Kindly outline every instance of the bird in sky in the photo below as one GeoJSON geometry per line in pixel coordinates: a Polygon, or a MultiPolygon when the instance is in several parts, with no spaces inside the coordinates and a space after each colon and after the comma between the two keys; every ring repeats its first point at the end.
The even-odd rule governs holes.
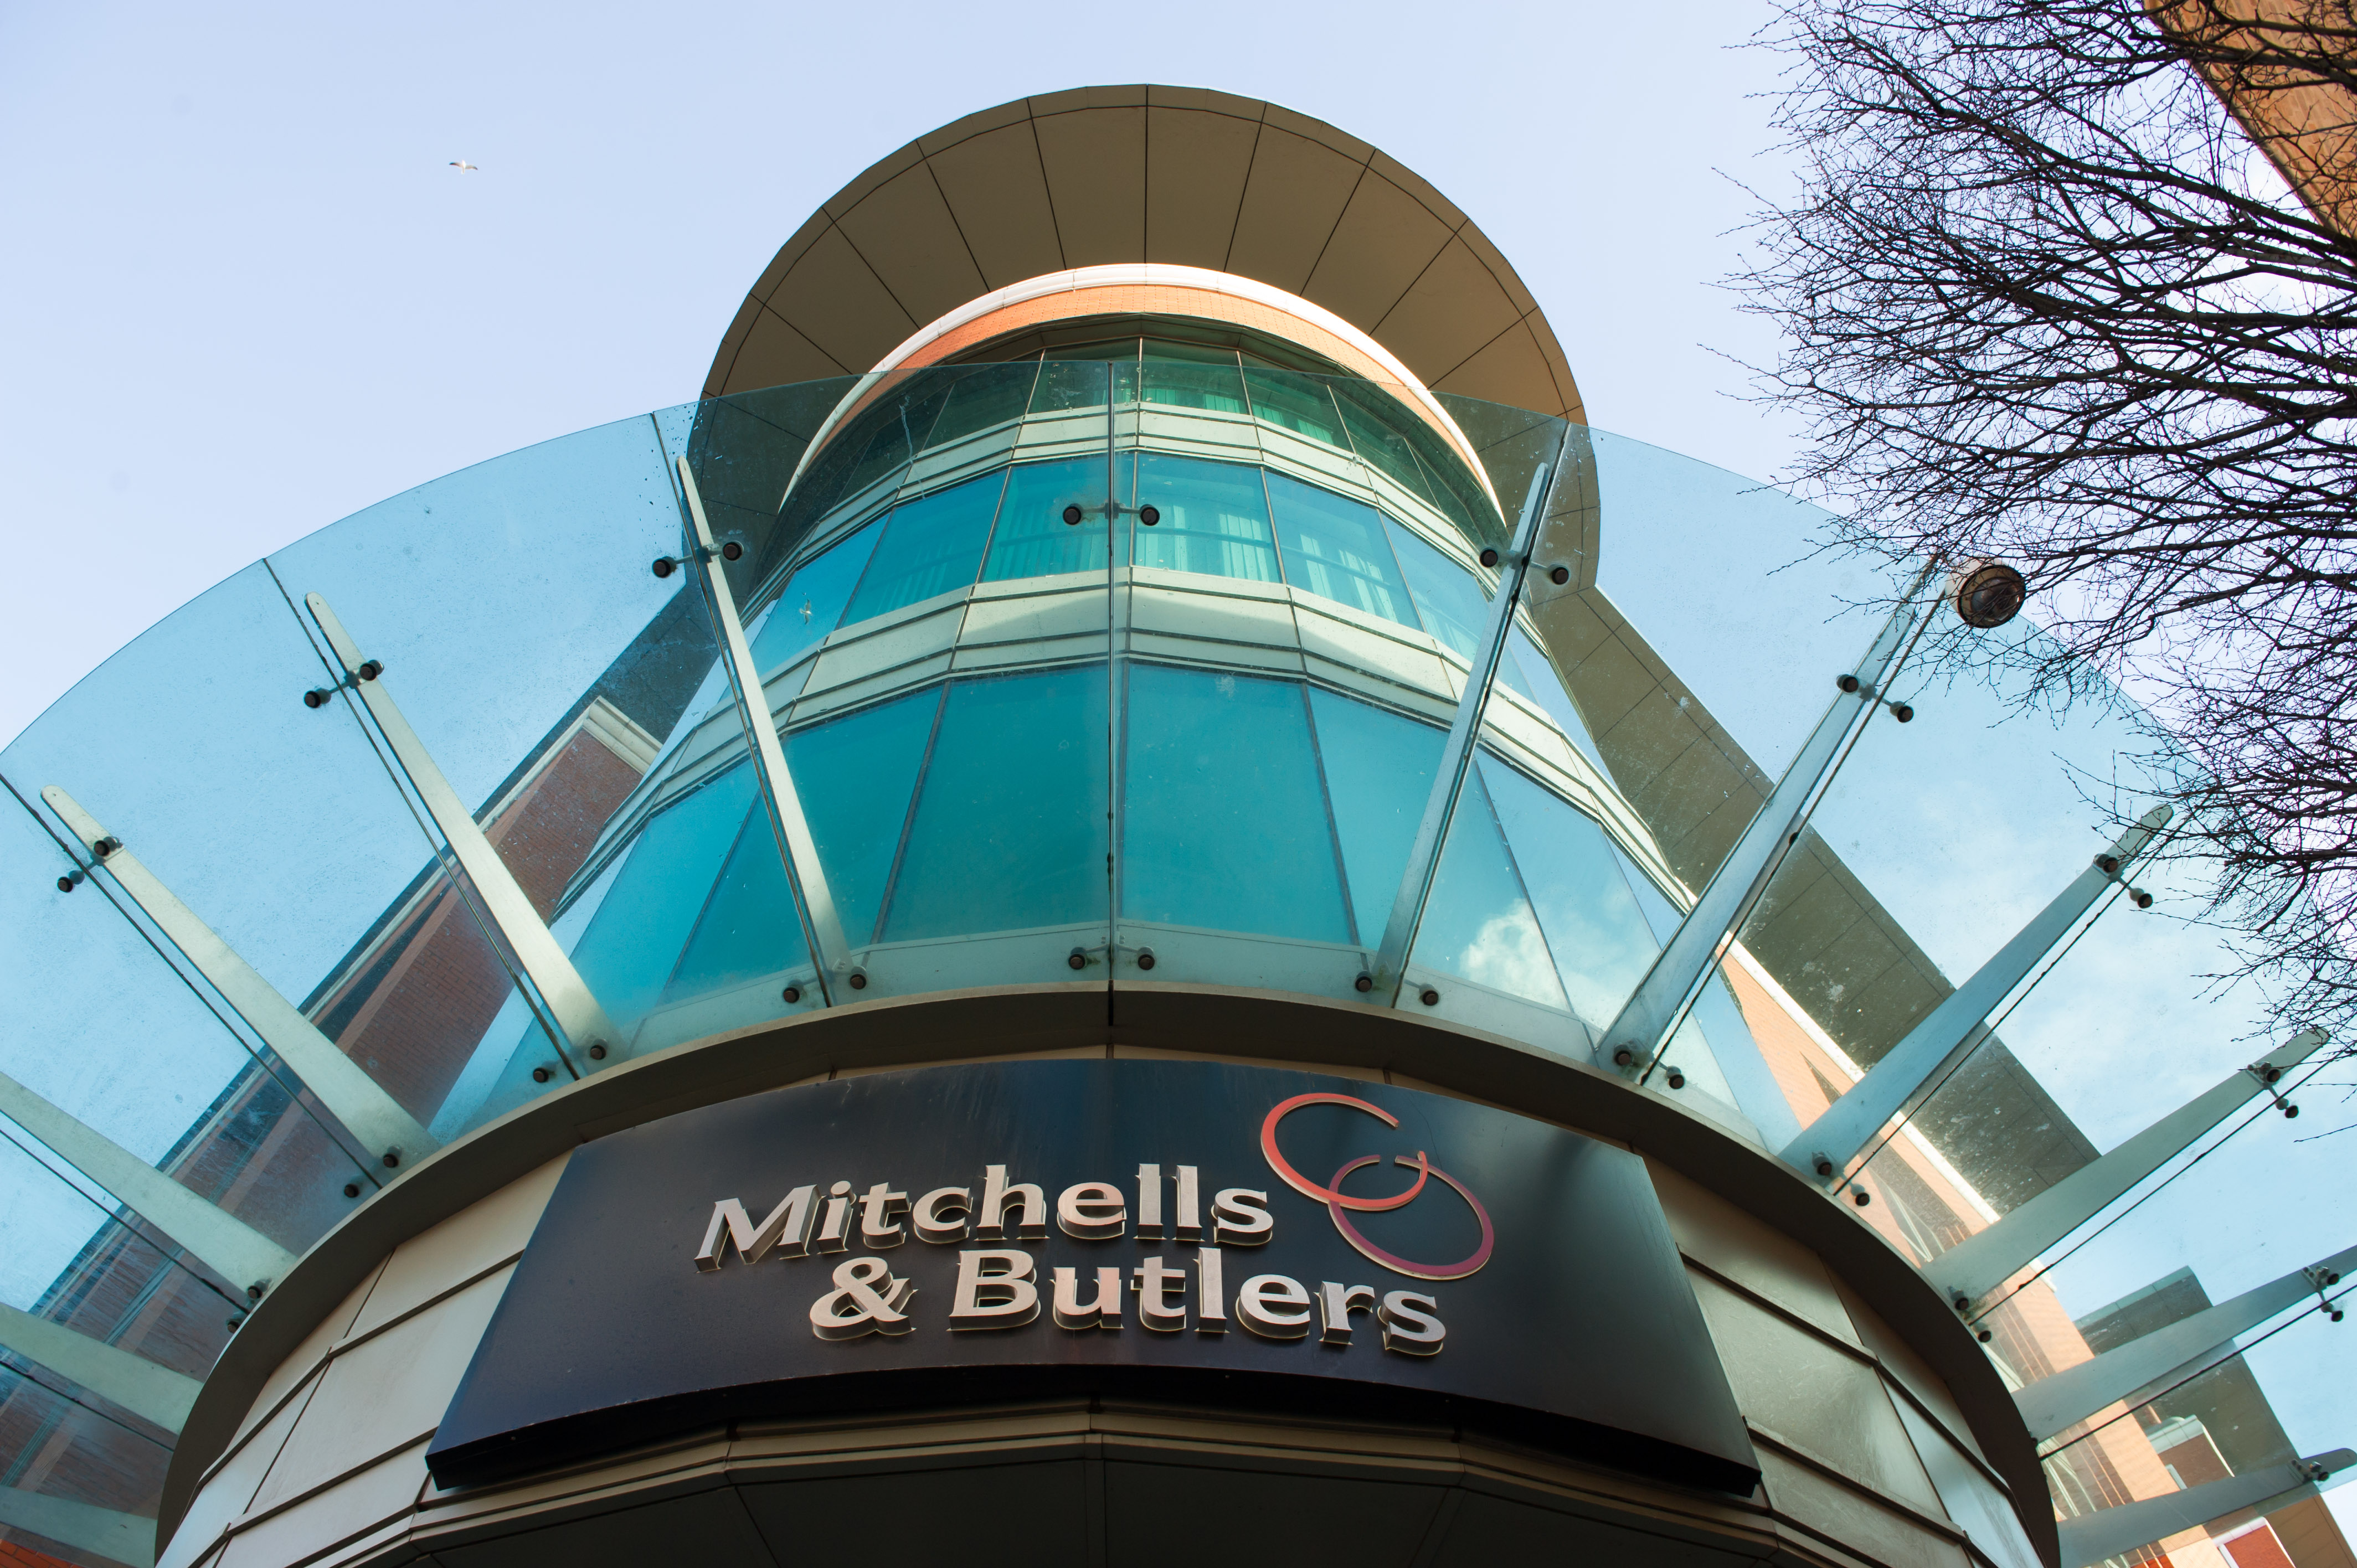
{"type": "Polygon", "coordinates": [[[462,171],[479,171],[479,166],[463,160],[452,160],[448,166],[462,171]]]}

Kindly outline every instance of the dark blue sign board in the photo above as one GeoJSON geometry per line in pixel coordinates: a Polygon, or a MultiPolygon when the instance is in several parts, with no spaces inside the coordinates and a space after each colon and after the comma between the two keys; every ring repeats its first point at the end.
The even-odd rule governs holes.
{"type": "Polygon", "coordinates": [[[1428,1093],[1306,1073],[1178,1061],[1092,1060],[944,1067],[802,1086],[691,1111],[596,1141],[571,1159],[427,1455],[444,1485],[493,1478],[730,1420],[1085,1393],[1168,1399],[1236,1410],[1313,1411],[1482,1431],[1680,1483],[1748,1494],[1758,1476],[1749,1439],[1641,1160],[1629,1152],[1516,1115],[1428,1093]]]}

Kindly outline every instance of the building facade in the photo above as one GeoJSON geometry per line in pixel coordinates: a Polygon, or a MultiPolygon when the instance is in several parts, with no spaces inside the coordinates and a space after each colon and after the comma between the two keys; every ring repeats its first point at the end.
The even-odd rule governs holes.
{"type": "MultiPolygon", "coordinates": [[[[1,1083],[27,1196],[16,1240],[38,1294],[0,1323],[16,1380],[0,1406],[0,1521],[25,1553],[135,1565],[631,1561],[662,1550],[758,1564],[847,1550],[1055,1563],[1201,1554],[1441,1563],[1516,1551],[1653,1561],[2030,1564],[2349,1563],[2313,1492],[2345,1458],[2228,1441],[2168,1394],[2234,1351],[2225,1308],[2071,1319],[2041,1259],[2319,1049],[2302,1036],[2128,1142],[2102,1155],[1992,1025],[2134,886],[2158,817],[2029,877],[2044,911],[1959,964],[1892,913],[1833,789],[1917,715],[1899,683],[1925,631],[1974,621],[1973,579],[1927,573],[1835,663],[1779,672],[1819,695],[1776,767],[1757,763],[1601,585],[1598,563],[1678,496],[1740,510],[1723,478],[1592,430],[1539,306],[1481,232],[1427,183],[1348,134],[1266,103],[1152,86],[1008,103],[925,135],[854,180],[784,245],[727,330],[699,402],[518,452],[369,509],[231,579],[118,655],[2,755],[19,876],[11,1009],[86,1001],[1,1083]]],[[[1974,765],[2003,779],[2036,746],[1974,765]]]]}

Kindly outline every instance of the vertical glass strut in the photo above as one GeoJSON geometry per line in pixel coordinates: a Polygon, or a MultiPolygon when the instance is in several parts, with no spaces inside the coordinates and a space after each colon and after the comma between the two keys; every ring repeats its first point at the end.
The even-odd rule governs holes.
{"type": "Polygon", "coordinates": [[[404,718],[381,678],[382,666],[365,658],[320,595],[310,593],[304,599],[346,675],[483,901],[485,909],[553,1015],[564,1040],[576,1051],[620,1043],[620,1035],[490,843],[404,718]]]}
{"type": "Polygon", "coordinates": [[[1523,508],[1507,553],[1500,564],[1500,577],[1443,751],[1372,971],[1373,994],[1385,1004],[1397,1006],[1407,961],[1437,874],[1442,848],[1476,748],[1492,682],[1513,626],[1512,618],[1569,446],[1572,427],[1566,424],[1553,463],[1541,462],[1533,473],[1523,508]]]}
{"type": "Polygon", "coordinates": [[[1892,1118],[1907,1114],[1937,1087],[1947,1069],[1980,1044],[1989,1032],[1986,1020],[2107,891],[2122,883],[2128,865],[2171,818],[2171,807],[2153,807],[1967,981],[1930,1013],[1781,1153],[1785,1161],[1826,1181],[1846,1180],[1849,1165],[1892,1118]]]}
{"type": "Polygon", "coordinates": [[[787,766],[759,678],[688,460],[683,454],[674,464],[692,527],[693,562],[724,645],[723,662],[737,702],[742,723],[777,843],[787,868],[816,972],[822,1004],[833,1006],[834,978],[852,974],[848,943],[805,813],[787,766]]]}
{"type": "Polygon", "coordinates": [[[1641,1081],[1652,1069],[1802,832],[1816,803],[1878,705],[1882,687],[1902,656],[1917,618],[1911,604],[1929,573],[1915,582],[1772,790],[1595,1047],[1598,1061],[1641,1081]]]}
{"type": "MultiPolygon", "coordinates": [[[[42,799],[116,882],[261,1038],[371,1153],[387,1156],[388,1165],[432,1153],[440,1144],[396,1101],[253,968],[63,789],[54,785],[43,788],[42,799]]],[[[146,1213],[143,1205],[118,1192],[135,1208],[146,1213]]]]}

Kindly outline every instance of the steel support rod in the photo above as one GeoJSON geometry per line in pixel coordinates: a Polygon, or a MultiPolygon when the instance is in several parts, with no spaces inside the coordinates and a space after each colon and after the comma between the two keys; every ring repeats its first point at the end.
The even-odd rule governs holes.
{"type": "Polygon", "coordinates": [[[1597,1061],[1631,1077],[1641,1077],[1660,1056],[1790,852],[1796,845],[1811,812],[1876,707],[1883,685],[1900,657],[1917,617],[1910,603],[1896,609],[1852,673],[1838,683],[1835,698],[1619,1014],[1598,1040],[1597,1061]]]}
{"type": "Polygon", "coordinates": [[[2345,1449],[2288,1462],[2059,1522],[2061,1568],[2086,1568],[2109,1559],[2125,1557],[2143,1547],[2241,1510],[2253,1509],[2264,1513],[2318,1492],[2326,1477],[2357,1464],[2357,1453],[2345,1449]]]}
{"type": "Polygon", "coordinates": [[[0,1075],[0,1112],[121,1204],[148,1220],[229,1282],[239,1286],[264,1285],[283,1276],[296,1262],[294,1255],[146,1162],[5,1075],[0,1075]]]}
{"type": "Polygon", "coordinates": [[[357,693],[480,898],[485,910],[547,1008],[573,1053],[585,1056],[590,1047],[618,1045],[622,1037],[468,810],[460,800],[386,689],[382,664],[366,659],[322,596],[313,592],[304,598],[352,690],[357,693]]]}
{"type": "Polygon", "coordinates": [[[133,1568],[154,1568],[156,1520],[9,1486],[0,1487],[0,1523],[133,1568]]]}
{"type": "Polygon", "coordinates": [[[1454,812],[1474,757],[1495,674],[1513,626],[1513,617],[1569,446],[1572,427],[1566,424],[1552,463],[1541,463],[1533,474],[1518,523],[1500,567],[1499,580],[1435,774],[1432,786],[1371,972],[1372,998],[1390,1005],[1397,1005],[1413,945],[1436,876],[1454,812]]]}
{"type": "Polygon", "coordinates": [[[1782,1152],[1785,1161],[1831,1184],[1847,1179],[1850,1165],[1892,1119],[1909,1114],[1937,1088],[1949,1069],[1980,1045],[1991,1031],[1984,1021],[2089,910],[2171,817],[2172,809],[2163,804],[2149,811],[1975,973],[1937,1006],[1782,1152]]]}
{"type": "Polygon", "coordinates": [[[808,822],[785,759],[761,681],[687,458],[676,458],[676,469],[692,526],[694,559],[715,625],[721,634],[725,662],[777,843],[795,892],[823,1005],[834,1004],[836,986],[845,976],[856,980],[844,928],[808,822]]]}
{"type": "Polygon", "coordinates": [[[1965,1310],[2159,1168],[2321,1047],[2328,1038],[2322,1030],[2309,1029],[2262,1060],[2234,1073],[2198,1097],[1924,1265],[1924,1276],[1965,1310]]]}
{"type": "Polygon", "coordinates": [[[0,1348],[37,1363],[176,1435],[180,1431],[202,1383],[120,1347],[99,1340],[59,1323],[0,1303],[0,1348]]]}
{"type": "Polygon", "coordinates": [[[2015,1399],[2033,1439],[2044,1440],[2226,1347],[2238,1336],[2312,1295],[2320,1298],[2345,1273],[2357,1269],[2357,1248],[2352,1248],[2019,1389],[2015,1399]]]}
{"type": "MultiPolygon", "coordinates": [[[[439,1143],[384,1090],[236,952],[62,789],[48,786],[41,798],[111,876],[267,1046],[287,1065],[363,1146],[391,1165],[431,1154],[439,1143]]],[[[128,1194],[118,1192],[135,1210],[147,1211],[128,1194]]]]}

